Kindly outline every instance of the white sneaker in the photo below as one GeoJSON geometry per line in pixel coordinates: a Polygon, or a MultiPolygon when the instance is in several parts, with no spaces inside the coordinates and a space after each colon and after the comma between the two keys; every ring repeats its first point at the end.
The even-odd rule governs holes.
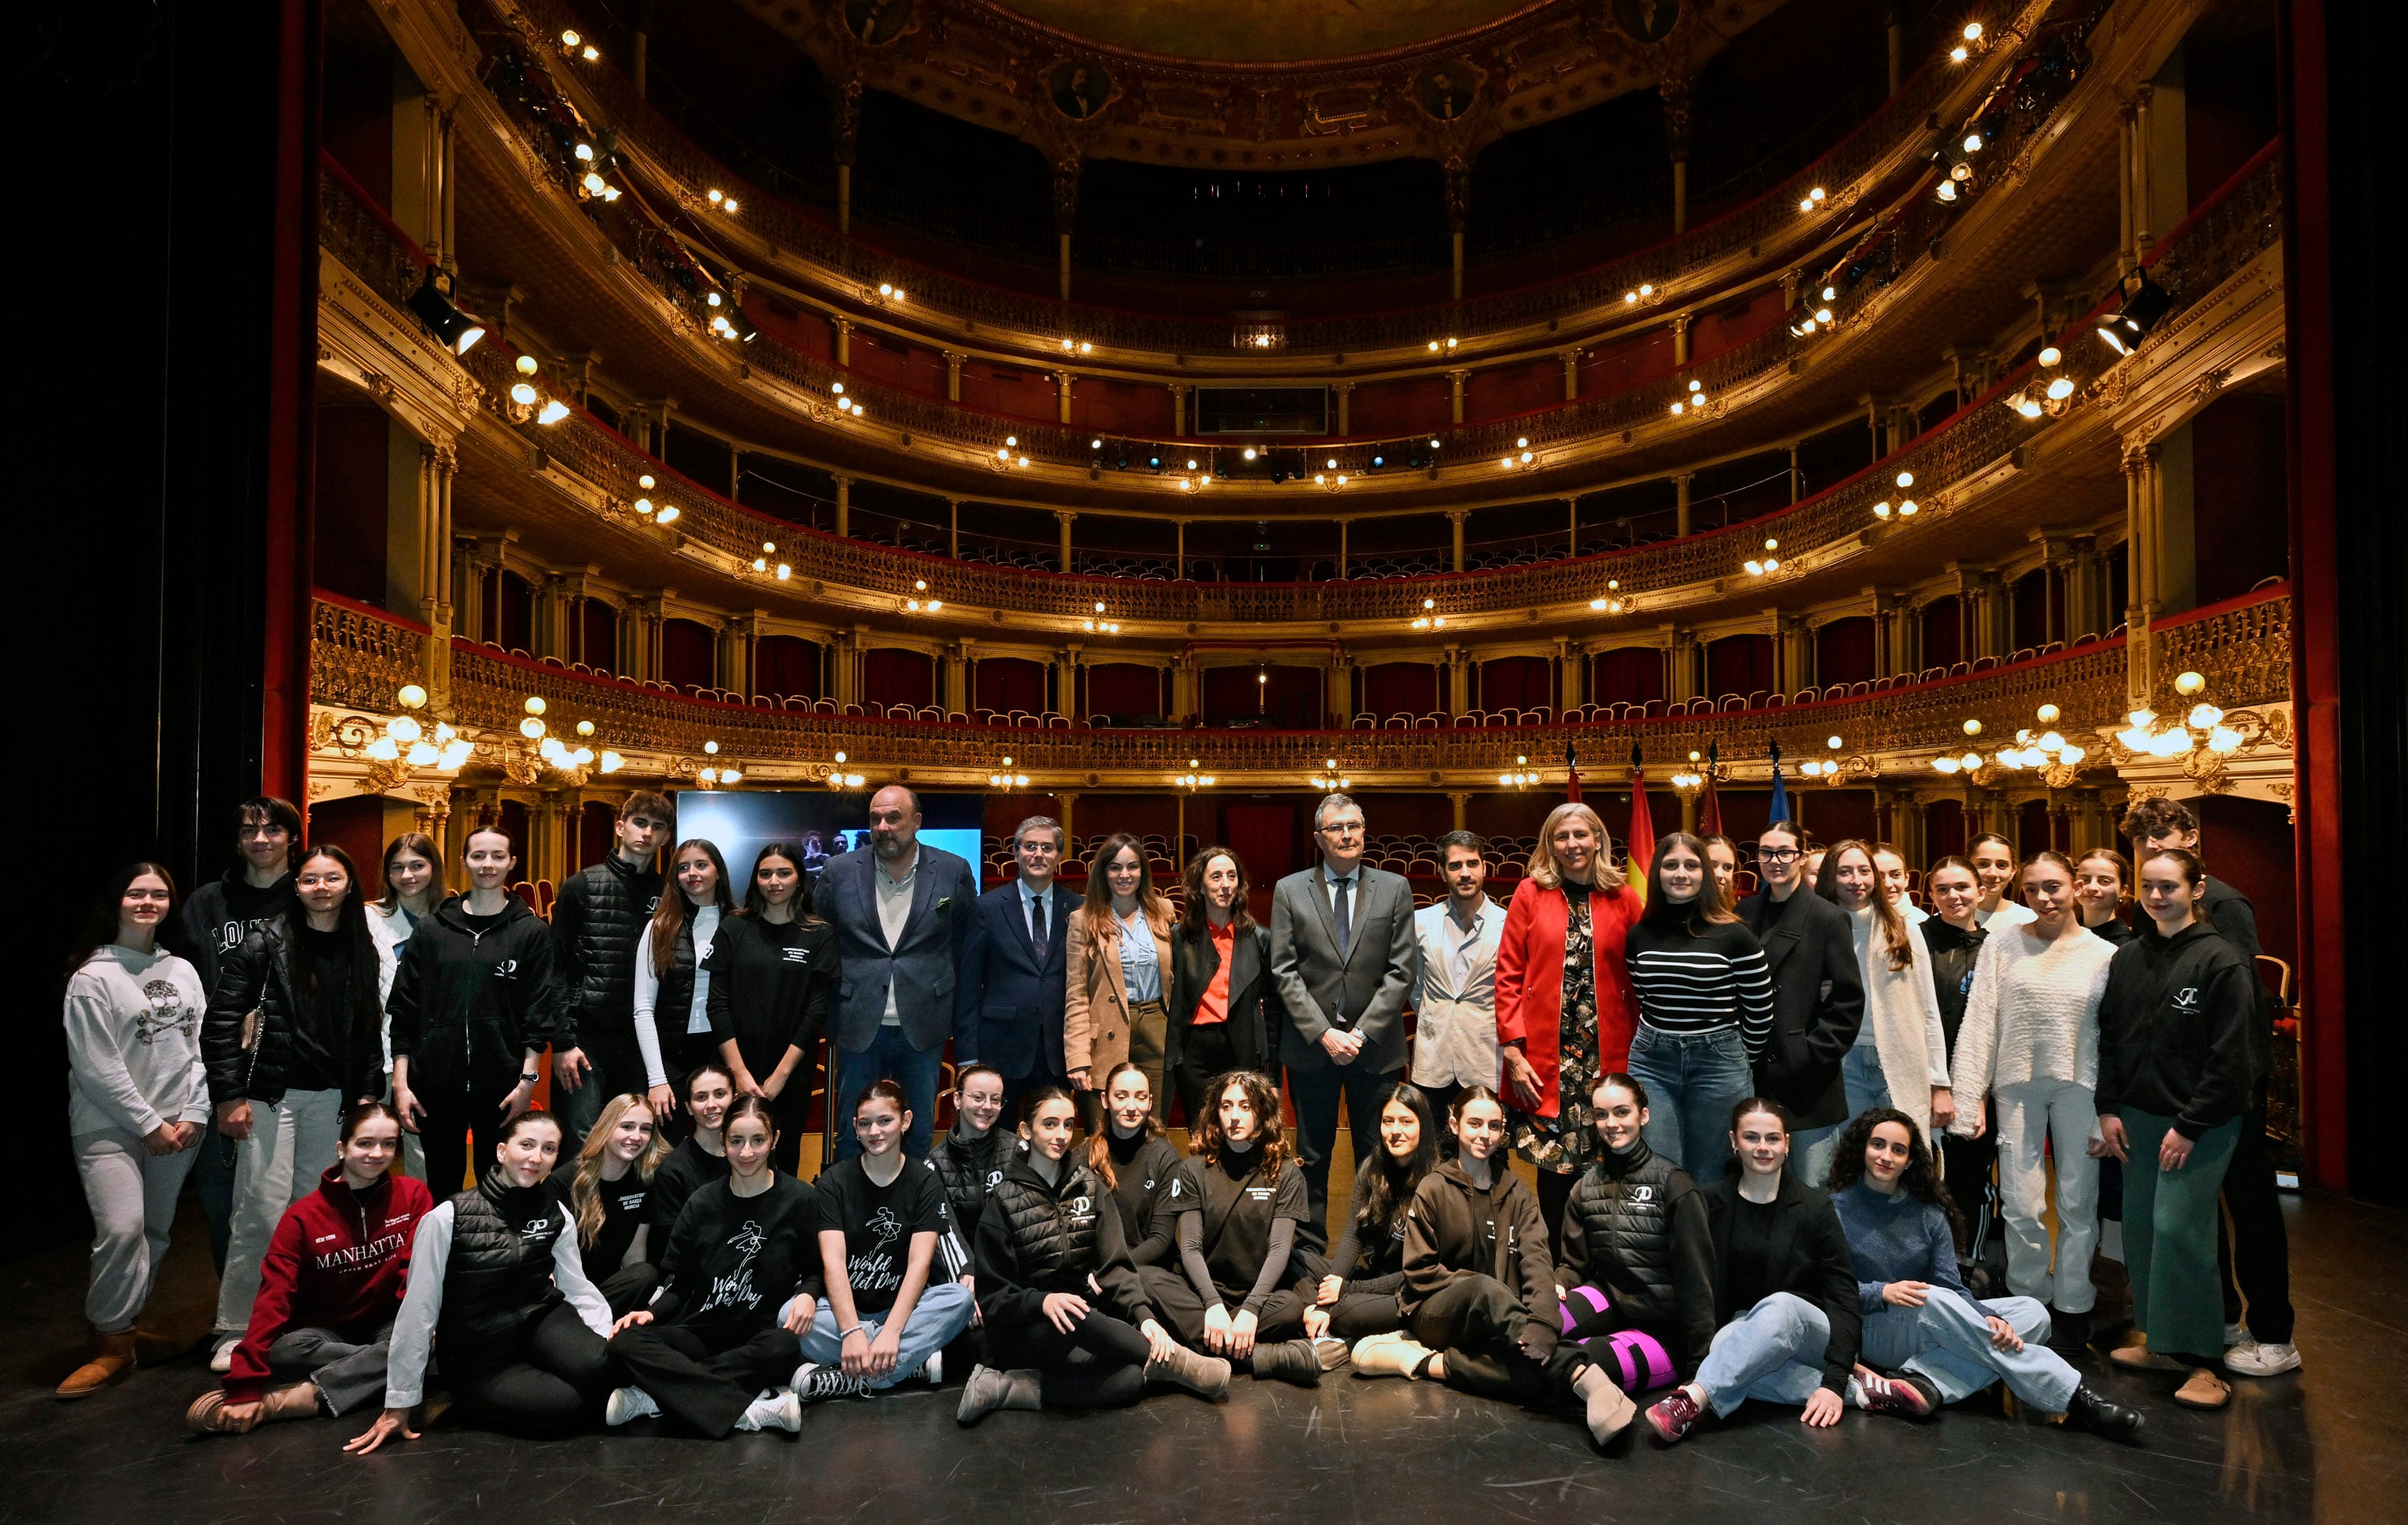
{"type": "Polygon", "coordinates": [[[242,1337],[241,1332],[219,1335],[208,1363],[209,1369],[213,1374],[223,1375],[230,1373],[233,1355],[242,1337]]]}
{"type": "Polygon", "coordinates": [[[2243,1347],[2255,1343],[2244,1323],[2231,1323],[2224,1326],[2223,1336],[2223,1345],[2228,1350],[2243,1347]]]}
{"type": "Polygon", "coordinates": [[[800,1401],[793,1390],[781,1390],[773,1394],[756,1398],[734,1425],[735,1430],[742,1431],[780,1431],[789,1433],[799,1433],[801,1423],[800,1401]]]}
{"type": "Polygon", "coordinates": [[[639,1387],[629,1386],[617,1388],[610,1393],[606,1407],[606,1425],[617,1427],[639,1418],[657,1417],[661,1412],[654,1399],[639,1387]]]}
{"type": "Polygon", "coordinates": [[[2290,1343],[2253,1343],[2227,1350],[2224,1362],[2228,1370],[2240,1374],[2261,1377],[2275,1375],[2300,1369],[2301,1358],[2295,1345],[2290,1343]]]}
{"type": "Polygon", "coordinates": [[[931,1355],[919,1374],[931,1387],[942,1386],[942,1352],[939,1351],[931,1355]]]}

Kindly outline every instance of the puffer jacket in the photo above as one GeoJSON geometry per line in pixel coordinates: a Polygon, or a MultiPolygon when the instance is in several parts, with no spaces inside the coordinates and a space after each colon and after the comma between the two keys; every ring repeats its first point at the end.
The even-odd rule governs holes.
{"type": "Polygon", "coordinates": [[[388,1005],[393,1056],[410,1058],[410,1089],[421,1096],[478,1091],[496,1100],[519,1083],[525,1054],[552,1043],[552,942],[542,922],[515,897],[507,899],[497,926],[480,933],[467,925],[465,898],[454,897],[419,923],[402,955],[388,1005]]]}
{"type": "Polygon", "coordinates": [[[962,1139],[957,1129],[948,1131],[929,1153],[926,1166],[938,1175],[953,1210],[953,1221],[967,1244],[973,1245],[982,1211],[1019,1148],[1019,1139],[1010,1129],[999,1125],[975,1143],[962,1139]]]}
{"type": "Polygon", "coordinates": [[[1987,937],[1986,928],[1961,929],[1935,915],[1920,924],[1926,944],[1931,955],[1935,992],[1940,1006],[1944,1038],[1952,1056],[1961,1026],[1981,946],[1987,937]]]}
{"type": "Polygon", "coordinates": [[[976,1239],[975,1273],[978,1299],[990,1341],[1010,1341],[1043,1319],[1042,1298],[1053,1292],[1073,1292],[1129,1324],[1140,1326],[1154,1315],[1126,1247],[1106,1187],[1086,1165],[1066,1158],[1058,1182],[1048,1185],[1027,1153],[1014,1155],[981,1218],[976,1239]]]}
{"type": "MultiPolygon", "coordinates": [[[[294,932],[289,915],[280,916],[246,935],[237,946],[224,954],[198,1038],[213,1104],[246,1100],[271,1106],[282,1099],[301,1008],[294,932]],[[246,1020],[254,1009],[260,1014],[255,1041],[247,1052],[244,1045],[246,1020]]],[[[323,999],[339,1000],[341,1009],[335,1057],[343,1070],[338,1089],[346,1101],[384,1092],[381,1006],[378,999],[379,959],[373,943],[363,929],[352,951],[351,988],[344,994],[327,993],[323,999]]]]}
{"type": "Polygon", "coordinates": [[[478,1187],[452,1198],[453,1226],[437,1331],[444,1366],[454,1374],[508,1358],[519,1348],[519,1331],[565,1297],[554,1280],[554,1244],[564,1232],[573,1232],[572,1214],[547,1181],[527,1188],[506,1186],[501,1172],[491,1172],[478,1187]]]}
{"type": "Polygon", "coordinates": [[[1689,1176],[1641,1141],[1622,1156],[1604,1150],[1574,1185],[1559,1235],[1558,1282],[1567,1288],[1585,1284],[1604,1290],[1621,1326],[1643,1329],[1665,1340],[1683,1379],[1693,1373],[1714,1334],[1713,1247],[1705,1204],[1689,1176]]]}
{"type": "Polygon", "coordinates": [[[552,1041],[562,1048],[576,1046],[589,1033],[634,1041],[633,1012],[634,958],[643,928],[656,909],[664,883],[658,871],[627,866],[615,853],[567,879],[561,886],[552,915],[557,1029],[552,1041]]]}
{"type": "Polygon", "coordinates": [[[2102,1115],[2122,1106],[2173,1119],[2173,1129],[2192,1141],[2243,1113],[2255,1096],[2255,1043],[2259,989],[2253,969],[2237,948],[2210,924],[2197,922],[2167,939],[2151,927],[2116,951],[2100,1006],[2100,1059],[2096,1103],[2102,1115]]]}
{"type": "Polygon", "coordinates": [[[1516,1295],[1530,1322],[1526,1334],[1534,1356],[1543,1360],[1551,1354],[1558,1337],[1559,1306],[1548,1234],[1534,1195],[1499,1157],[1494,1183],[1485,1192],[1474,1186],[1458,1160],[1446,1160],[1423,1179],[1409,1208],[1404,1256],[1405,1285],[1398,1300],[1407,1320],[1432,1296],[1463,1275],[1488,1274],[1516,1295]]]}

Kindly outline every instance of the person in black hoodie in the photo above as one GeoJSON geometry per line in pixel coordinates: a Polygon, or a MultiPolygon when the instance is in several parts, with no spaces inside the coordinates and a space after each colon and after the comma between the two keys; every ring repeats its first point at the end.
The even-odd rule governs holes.
{"type": "Polygon", "coordinates": [[[233,1219],[214,1326],[219,1357],[230,1363],[259,1291],[261,1260],[285,1211],[316,1189],[318,1170],[334,1158],[344,1108],[383,1092],[380,967],[352,863],[341,848],[324,843],[303,851],[294,868],[295,903],[224,955],[199,1037],[220,1134],[238,1142],[233,1219]]]}
{"type": "Polygon", "coordinates": [[[740,1096],[728,1109],[721,1127],[731,1174],[696,1191],[680,1214],[662,1267],[662,1285],[649,1307],[631,1311],[614,1325],[609,1350],[631,1380],[609,1396],[605,1421],[613,1426],[664,1413],[714,1439],[738,1430],[800,1431],[800,1403],[788,1384],[800,1357],[799,1335],[813,1313],[807,1301],[796,1298],[815,1248],[817,1201],[813,1187],[770,1166],[775,1124],[766,1100],[740,1096]]]}
{"type": "Polygon", "coordinates": [[[1564,1360],[1558,1362],[1600,1443],[1627,1425],[1636,1411],[1630,1397],[1693,1377],[1715,1332],[1713,1244],[1704,1198],[1684,1171],[1653,1151],[1644,1139],[1649,1099],[1640,1081],[1619,1072],[1599,1077],[1593,1093],[1594,1122],[1603,1149],[1573,1187],[1558,1234],[1557,1278],[1561,1293],[1564,1360]]]}
{"type": "MultiPolygon", "coordinates": [[[[300,840],[302,824],[296,808],[280,798],[262,796],[244,801],[237,811],[236,861],[219,880],[200,885],[180,911],[184,942],[201,980],[204,1002],[219,982],[222,959],[251,933],[281,914],[292,904],[293,854],[300,840]]],[[[203,1130],[194,1169],[197,1193],[208,1225],[213,1260],[222,1273],[231,1230],[236,1141],[213,1128],[203,1130]]]]}
{"type": "Polygon", "coordinates": [[[737,1094],[759,1096],[769,1101],[780,1137],[774,1165],[788,1175],[797,1171],[825,1013],[837,974],[834,928],[815,912],[798,848],[772,842],[756,854],[741,911],[722,923],[706,957],[710,977],[707,1003],[716,1058],[726,1067],[737,1094]]]}
{"type": "Polygon", "coordinates": [[[1177,1215],[1170,1202],[1171,1185],[1183,1157],[1178,1146],[1165,1135],[1154,1113],[1150,1080],[1142,1067],[1125,1059],[1104,1079],[1105,1126],[1089,1139],[1085,1161],[1110,1193],[1132,1262],[1141,1268],[1168,1263],[1175,1256],[1177,1215]]]}
{"type": "Polygon", "coordinates": [[[633,1020],[635,955],[644,928],[656,912],[664,883],[654,859],[671,836],[675,816],[667,799],[655,792],[638,790],[623,801],[614,827],[615,844],[611,855],[565,880],[551,914],[557,1029],[552,1041],[555,1092],[570,1146],[581,1142],[604,1101],[616,1094],[646,1092],[648,1080],[633,1020]]]}
{"type": "Polygon", "coordinates": [[[967,1426],[995,1410],[1117,1406],[1136,1401],[1148,1382],[1172,1383],[1211,1400],[1226,1396],[1230,1362],[1186,1350],[1157,1320],[1121,1236],[1119,1218],[1093,1170],[1070,1157],[1078,1109],[1068,1090],[1048,1082],[1025,1095],[1026,1147],[1014,1154],[980,1216],[976,1236],[976,1274],[985,1330],[985,1360],[972,1368],[956,1417],[967,1426]]]}
{"type": "Polygon", "coordinates": [[[403,953],[388,1005],[394,1060],[393,1091],[396,1109],[423,1144],[430,1187],[438,1194],[459,1187],[472,1156],[468,1139],[475,1135],[477,1156],[488,1157],[494,1130],[529,1107],[552,1024],[552,941],[538,918],[504,887],[516,862],[508,839],[496,828],[470,830],[463,853],[470,891],[450,899],[419,925],[403,953]]]}
{"type": "Polygon", "coordinates": [[[1559,1313],[1549,1239],[1534,1193],[1512,1171],[1503,1149],[1509,1129],[1500,1101],[1491,1088],[1475,1083],[1459,1093],[1451,1117],[1458,1152],[1422,1178],[1408,1211],[1401,1301],[1408,1332],[1371,1335],[1353,1348],[1356,1374],[1430,1378],[1476,1395],[1531,1403],[1546,1395],[1545,1373],[1559,1342],[1559,1313]]]}
{"type": "Polygon", "coordinates": [[[1741,1167],[1702,1190],[1714,1247],[1715,1333],[1695,1376],[1650,1407],[1644,1416],[1661,1442],[1677,1443],[1708,1410],[1726,1417],[1749,1399],[1802,1406],[1801,1422],[1819,1429],[1835,1425],[1842,1412],[1859,1351],[1861,1320],[1854,1259],[1842,1227],[1827,1195],[1800,1182],[1792,1170],[1790,1123],[1780,1102],[1761,1096],[1741,1103],[1734,1114],[1731,1143],[1741,1167]]]}
{"type": "Polygon", "coordinates": [[[572,1212],[547,1179],[557,1165],[562,1135],[557,1121],[540,1110],[521,1110],[500,1128],[493,1159],[475,1187],[438,1204],[420,1219],[412,1240],[408,1283],[391,1337],[383,1410],[368,1429],[343,1447],[352,1455],[372,1454],[389,1438],[418,1439],[409,1420],[423,1398],[429,1357],[438,1343],[454,1409],[468,1418],[514,1433],[557,1438],[585,1428],[601,1413],[611,1386],[609,1304],[582,1270],[572,1212]]]}
{"type": "Polygon", "coordinates": [[[2204,874],[2197,856],[2180,848],[2151,853],[2141,865],[2142,903],[2154,925],[2114,955],[2099,1013],[2100,1143],[2110,1157],[2127,1161],[2125,1244],[2131,1279],[2134,1322],[2146,1343],[2114,1351],[2117,1363],[2140,1370],[2191,1370],[2176,1400],[2191,1407],[2221,1408],[2230,1388],[2202,1362],[2222,1351],[2221,1278],[2214,1273],[2219,1191],[2237,1142],[2255,1076],[2251,1040],[2258,993],[2253,973],[2237,949],[2198,915],[2204,874]]]}
{"type": "MultiPolygon", "coordinates": [[[[1928,871],[1926,884],[1935,913],[1920,926],[1932,959],[1932,972],[1945,1043],[1953,1058],[1980,950],[1988,934],[1976,919],[1982,893],[1974,867],[1962,856],[1951,856],[1939,858],[1928,871]]],[[[1994,1176],[1997,1152],[1996,1130],[1987,1129],[1977,1139],[1943,1131],[1940,1138],[1946,1187],[1957,1209],[1957,1252],[1965,1279],[1978,1296],[1994,1291],[1987,1250],[2004,1230],[1994,1176]]]]}
{"type": "Polygon", "coordinates": [[[1358,1170],[1343,1234],[1316,1279],[1308,1278],[1274,1299],[1265,1316],[1277,1322],[1297,1315],[1311,1338],[1331,1335],[1352,1345],[1370,1336],[1403,1329],[1404,1255],[1409,1211],[1420,1185],[1440,1162],[1440,1129],[1428,1093],[1409,1083],[1400,1083],[1383,1103],[1379,1121],[1381,1152],[1358,1170]]]}
{"type": "Polygon", "coordinates": [[[1760,1090],[1787,1108],[1798,1130],[1789,1168],[1803,1182],[1822,1181],[1848,1115],[1842,1069],[1865,1014],[1862,980],[1847,914],[1813,892],[1803,872],[1804,830],[1792,822],[1774,822],[1757,839],[1757,868],[1764,887],[1738,907],[1740,917],[1759,938],[1773,982],[1773,1029],[1756,1072],[1760,1090]]]}

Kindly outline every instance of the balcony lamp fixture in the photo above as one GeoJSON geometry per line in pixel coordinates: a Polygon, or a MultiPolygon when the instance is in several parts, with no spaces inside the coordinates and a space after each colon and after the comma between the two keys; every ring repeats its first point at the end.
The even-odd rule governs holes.
{"type": "Polygon", "coordinates": [[[1173,779],[1173,783],[1185,789],[1192,791],[1198,788],[1210,788],[1217,783],[1215,775],[1200,773],[1195,770],[1200,766],[1200,759],[1191,758],[1188,763],[1189,771],[1173,779]]]}
{"type": "MultiPolygon", "coordinates": [[[[941,611],[944,606],[941,599],[925,597],[928,591],[928,583],[924,579],[915,579],[912,597],[906,597],[902,602],[902,608],[907,612],[918,613],[923,612],[933,613],[941,611]]],[[[838,761],[844,760],[839,756],[838,761]]]]}
{"type": "Polygon", "coordinates": [[[1517,755],[1514,769],[1498,774],[1499,784],[1510,788],[1522,789],[1541,783],[1540,772],[1527,767],[1528,759],[1526,755],[1517,755]]]}
{"type": "MultiPolygon", "coordinates": [[[[1779,571],[1781,564],[1777,557],[1769,554],[1761,558],[1751,558],[1744,563],[1745,569],[1753,576],[1760,576],[1779,571]]],[[[1764,550],[1769,553],[1776,551],[1778,546],[1777,538],[1767,538],[1763,543],[1764,550]]]]}
{"type": "Polygon", "coordinates": [[[1801,213],[1813,213],[1827,200],[1827,192],[1823,186],[1815,186],[1799,201],[1799,209],[1801,213]]]}
{"type": "Polygon", "coordinates": [[[465,355],[487,332],[485,324],[458,307],[452,299],[453,282],[452,275],[438,266],[430,266],[417,291],[407,301],[410,309],[454,355],[465,355]]]}
{"type": "Polygon", "coordinates": [[[1592,599],[1589,605],[1592,611],[1617,614],[1624,611],[1626,602],[1618,595],[1619,585],[1618,579],[1609,579],[1607,585],[1607,594],[1592,599]]]}
{"type": "Polygon", "coordinates": [[[1060,347],[1065,352],[1075,352],[1082,354],[1092,352],[1092,341],[1077,341],[1068,338],[1060,339],[1060,347]]]}
{"type": "Polygon", "coordinates": [[[1951,62],[1962,64],[1969,58],[1971,45],[1977,43],[1984,34],[1983,24],[1978,22],[1971,22],[1966,24],[1961,33],[1962,42],[1951,50],[1949,55],[1951,62]]]}
{"type": "Polygon", "coordinates": [[[1638,288],[1626,292],[1624,299],[1627,305],[1635,305],[1641,300],[1652,297],[1655,289],[1651,283],[1641,283],[1638,288]]]}
{"type": "Polygon", "coordinates": [[[2172,306],[2172,297],[2143,269],[2136,266],[2124,277],[2120,287],[2126,295],[2116,313],[2098,325],[2097,333],[2118,356],[2128,355],[2172,306]]]}
{"type": "Polygon", "coordinates": [[[1096,601],[1094,605],[1094,614],[1082,621],[1082,629],[1087,632],[1117,635],[1122,627],[1118,622],[1105,619],[1107,605],[1102,601],[1096,601]]]}
{"type": "Polygon", "coordinates": [[[1428,341],[1427,349],[1432,352],[1437,352],[1442,350],[1451,351],[1457,347],[1459,341],[1455,338],[1450,337],[1442,340],[1435,339],[1428,341]]]}
{"type": "Polygon", "coordinates": [[[1670,405],[1670,411],[1675,417],[1689,413],[1703,417],[1709,399],[1700,381],[1693,379],[1687,382],[1687,396],[1670,405]]]}
{"type": "Polygon", "coordinates": [[[1412,628],[1418,630],[1443,629],[1447,623],[1446,617],[1435,614],[1435,597],[1425,597],[1422,607],[1423,612],[1412,622],[1412,628]]]}
{"type": "Polygon", "coordinates": [[[1316,773],[1311,780],[1312,786],[1324,792],[1341,792],[1351,787],[1351,778],[1340,775],[1336,758],[1326,758],[1324,771],[1316,773]]]}
{"type": "Polygon", "coordinates": [[[1001,759],[1000,770],[988,774],[988,781],[991,787],[998,789],[1008,787],[1026,789],[1029,782],[1028,774],[1011,772],[1014,759],[1008,755],[1001,759]]]}
{"type": "Polygon", "coordinates": [[[707,193],[707,200],[714,208],[732,216],[739,211],[739,206],[736,197],[726,195],[717,188],[711,188],[707,193]]]}
{"type": "Polygon", "coordinates": [[[559,37],[563,53],[588,62],[599,61],[600,55],[598,49],[583,40],[580,33],[572,29],[564,31],[559,37]]]}

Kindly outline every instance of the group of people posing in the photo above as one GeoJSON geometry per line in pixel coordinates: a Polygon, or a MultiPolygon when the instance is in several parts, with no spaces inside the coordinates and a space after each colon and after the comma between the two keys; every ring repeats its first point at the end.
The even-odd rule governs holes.
{"type": "Polygon", "coordinates": [[[2113,1361],[2180,1375],[2179,1402],[2220,1406],[2223,1377],[2293,1370],[2282,1226],[2262,1130],[2270,1048],[2246,899],[2203,874],[2187,810],[2143,800],[2127,817],[2138,855],[2033,856],[1989,836],[1929,870],[1924,912],[1895,853],[1861,841],[1817,850],[1784,822],[1755,843],[1760,892],[1734,903],[1738,845],[1676,832],[1627,881],[1596,813],[1575,801],[1551,813],[1509,905],[1489,899],[1479,837],[1443,839],[1445,898],[1416,912],[1407,881],[1364,864],[1364,813],[1342,794],[1315,810],[1316,863],[1279,882],[1261,927],[1241,860],[1215,846],[1190,859],[1177,914],[1135,837],[1107,838],[1078,894],[1058,880],[1065,833],[1041,816],[1014,832],[1015,878],[982,895],[968,863],[918,839],[918,800],[897,785],[873,796],[867,842],[809,880],[801,848],[766,846],[739,885],[710,841],[676,842],[669,802],[639,791],[620,811],[615,852],[565,883],[549,926],[507,890],[517,862],[499,830],[466,834],[455,894],[436,844],[412,833],[388,846],[375,902],[340,847],[301,844],[297,813],[267,798],[243,807],[236,867],[179,908],[165,868],[134,864],[104,903],[66,995],[75,1149],[96,1224],[88,1314],[101,1346],[59,1395],[92,1393],[177,1347],[139,1328],[185,1176],[196,1166],[222,1279],[212,1364],[226,1379],[188,1411],[200,1432],[378,1407],[357,1451],[407,1436],[432,1373],[475,1421],[538,1435],[652,1417],[700,1433],[799,1429],[803,1404],[968,1369],[959,1414],[1131,1403],[1154,1387],[1221,1397],[1234,1374],[1312,1385],[1340,1365],[1578,1414],[1600,1444],[1644,1417],[1667,1443],[1753,1396],[1830,1425],[1847,1407],[1919,1417],[2001,1380],[2024,1407],[2116,1436],[2142,1418],[2086,1386],[2063,1356],[2089,1339],[2102,1216],[2128,1273],[2135,1338],[2113,1361]],[[824,1034],[838,1163],[805,1181],[797,1158],[824,1034]],[[1342,1101],[1359,1175],[1333,1245],[1327,1182],[1342,1101]],[[954,1123],[931,1141],[948,1045],[954,1123]],[[2003,1218],[2004,1277],[1985,1273],[1993,1217],[2003,1218]],[[549,1052],[554,1110],[532,1107],[549,1052]],[[1193,1154],[1163,1129],[1175,1097],[1193,1154]]]}

